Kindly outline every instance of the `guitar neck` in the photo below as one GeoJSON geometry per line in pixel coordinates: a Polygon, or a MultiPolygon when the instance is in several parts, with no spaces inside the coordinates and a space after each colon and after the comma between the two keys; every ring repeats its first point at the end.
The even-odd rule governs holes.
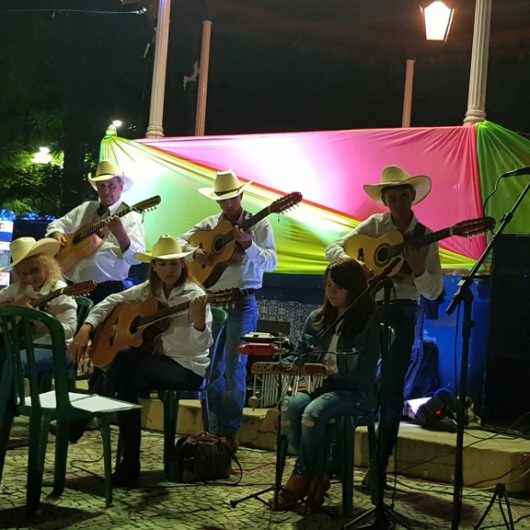
{"type": "Polygon", "coordinates": [[[248,219],[243,222],[240,226],[242,230],[246,231],[263,219],[268,216],[271,212],[270,205],[252,216],[248,219]]]}
{"type": "Polygon", "coordinates": [[[178,313],[185,310],[189,308],[190,302],[188,301],[171,307],[168,307],[158,312],[154,315],[147,317],[142,318],[138,320],[137,327],[140,328],[144,328],[162,320],[169,318],[178,313]]]}
{"type": "Polygon", "coordinates": [[[414,246],[419,247],[425,246],[451,236],[453,232],[452,231],[452,226],[444,229],[434,232],[417,237],[412,238],[411,242],[414,246]]]}
{"type": "Polygon", "coordinates": [[[55,298],[63,294],[65,288],[61,288],[59,289],[54,291],[46,295],[39,298],[33,303],[33,307],[41,309],[50,301],[55,298]]]}
{"type": "MultiPolygon", "coordinates": [[[[263,219],[271,213],[270,207],[266,207],[246,220],[242,222],[239,226],[241,230],[246,231],[263,219]]],[[[223,247],[229,243],[234,240],[232,234],[225,234],[218,242],[219,248],[223,247]]]]}
{"type": "MultiPolygon", "coordinates": [[[[95,233],[105,226],[107,220],[103,219],[94,223],[90,223],[80,228],[75,234],[74,239],[74,243],[77,243],[95,233]]],[[[131,207],[127,206],[125,209],[112,215],[121,217],[132,211],[131,207]]]]}

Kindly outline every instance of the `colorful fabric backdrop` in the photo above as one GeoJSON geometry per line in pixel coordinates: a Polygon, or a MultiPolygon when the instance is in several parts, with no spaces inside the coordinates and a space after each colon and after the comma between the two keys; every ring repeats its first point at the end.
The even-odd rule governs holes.
{"type": "MultiPolygon", "coordinates": [[[[218,211],[217,204],[196,192],[199,187],[212,186],[216,170],[231,168],[244,180],[252,180],[243,197],[247,210],[256,212],[283,194],[297,190],[304,194],[304,203],[286,213],[269,217],[275,232],[279,258],[278,273],[319,274],[325,267],[324,248],[374,212],[383,211],[364,194],[362,184],[379,182],[382,168],[387,165],[400,165],[412,174],[428,174],[433,182],[432,194],[415,208],[418,218],[435,231],[460,221],[483,215],[482,200],[493,189],[497,176],[513,168],[530,165],[530,141],[496,124],[484,122],[475,127],[447,127],[358,130],[148,139],[133,141],[109,135],[102,140],[100,159],[115,160],[135,181],[135,185],[125,198],[130,204],[156,194],[162,195],[162,205],[145,217],[147,243],[150,247],[161,233],[178,235],[203,218],[218,211]]],[[[479,236],[472,238],[451,237],[440,242],[443,268],[468,268],[485,248],[486,237],[479,236]]],[[[488,204],[486,213],[498,219],[511,205],[526,183],[524,176],[500,181],[498,190],[488,204]]],[[[529,196],[508,228],[507,233],[530,233],[530,198],[529,196]]]]}

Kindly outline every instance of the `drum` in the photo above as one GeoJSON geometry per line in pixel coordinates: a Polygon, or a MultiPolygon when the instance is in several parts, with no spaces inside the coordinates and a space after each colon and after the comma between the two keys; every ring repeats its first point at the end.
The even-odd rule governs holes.
{"type": "Polygon", "coordinates": [[[293,395],[303,390],[310,393],[321,386],[327,374],[327,369],[323,364],[315,363],[308,363],[301,365],[277,362],[255,362],[250,369],[253,376],[253,393],[249,401],[249,405],[254,408],[269,408],[277,406],[278,402],[287,395],[293,395]]]}

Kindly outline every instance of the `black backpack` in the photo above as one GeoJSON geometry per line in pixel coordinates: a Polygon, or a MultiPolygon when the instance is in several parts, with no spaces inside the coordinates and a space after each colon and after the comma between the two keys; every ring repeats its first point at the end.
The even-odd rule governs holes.
{"type": "Polygon", "coordinates": [[[227,439],[223,437],[208,433],[203,432],[196,434],[188,435],[177,440],[173,457],[175,461],[176,477],[177,481],[182,482],[196,482],[200,481],[205,482],[229,477],[232,458],[235,458],[232,445],[228,443],[227,439]]]}

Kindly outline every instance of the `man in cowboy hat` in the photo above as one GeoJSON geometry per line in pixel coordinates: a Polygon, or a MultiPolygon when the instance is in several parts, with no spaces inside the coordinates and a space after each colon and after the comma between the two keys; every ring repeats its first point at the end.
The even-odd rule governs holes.
{"type": "MultiPolygon", "coordinates": [[[[210,290],[237,289],[244,294],[235,306],[230,309],[225,331],[225,340],[224,347],[220,347],[215,357],[208,392],[212,433],[227,436],[235,443],[235,437],[240,427],[246,395],[246,356],[239,354],[240,337],[256,329],[258,316],[256,300],[254,292],[262,287],[263,273],[273,271],[276,266],[276,255],[274,237],[270,224],[266,218],[255,224],[247,233],[237,227],[251,215],[242,209],[241,203],[243,192],[250,182],[242,183],[232,170],[217,172],[213,188],[202,188],[198,191],[206,197],[218,203],[221,213],[205,218],[182,236],[187,241],[197,230],[214,229],[222,219],[226,219],[234,225],[233,236],[237,245],[237,250],[231,262],[210,290]]],[[[195,249],[192,258],[202,263],[206,263],[208,258],[202,249],[195,249]]]]}
{"type": "MultiPolygon", "coordinates": [[[[443,291],[443,280],[437,243],[434,243],[419,249],[409,245],[405,246],[404,255],[405,263],[398,274],[392,277],[393,285],[389,310],[389,324],[394,328],[396,335],[389,353],[384,360],[384,378],[382,382],[380,402],[381,406],[379,434],[382,452],[384,470],[397,440],[403,402],[404,379],[409,363],[414,336],[419,295],[431,300],[436,300],[443,291]]],[[[411,176],[403,169],[397,166],[388,166],[383,169],[380,183],[373,185],[367,184],[362,187],[371,199],[388,207],[388,212],[371,216],[340,240],[327,247],[326,256],[331,263],[349,257],[344,250],[344,244],[347,238],[357,234],[378,237],[390,231],[399,230],[405,237],[422,235],[429,230],[417,220],[411,207],[426,198],[431,188],[431,179],[425,175],[411,176]]],[[[382,303],[383,291],[376,293],[376,301],[382,303]]]]}
{"type": "Polygon", "coordinates": [[[104,219],[108,219],[104,241],[95,254],[82,259],[65,275],[70,281],[77,282],[92,280],[98,283],[97,288],[89,295],[96,304],[109,294],[123,290],[123,281],[127,278],[130,266],[137,263],[134,256],[145,249],[144,233],[141,216],[136,212],[131,212],[120,218],[117,214],[126,206],[121,199],[122,193],[131,187],[132,181],[112,161],[100,161],[94,177],[89,176],[88,181],[98,195],[98,201],[88,201],[75,208],[62,217],[54,221],[48,226],[46,235],[57,239],[62,245],[66,245],[66,234],[72,234],[83,225],[104,219]]]}

